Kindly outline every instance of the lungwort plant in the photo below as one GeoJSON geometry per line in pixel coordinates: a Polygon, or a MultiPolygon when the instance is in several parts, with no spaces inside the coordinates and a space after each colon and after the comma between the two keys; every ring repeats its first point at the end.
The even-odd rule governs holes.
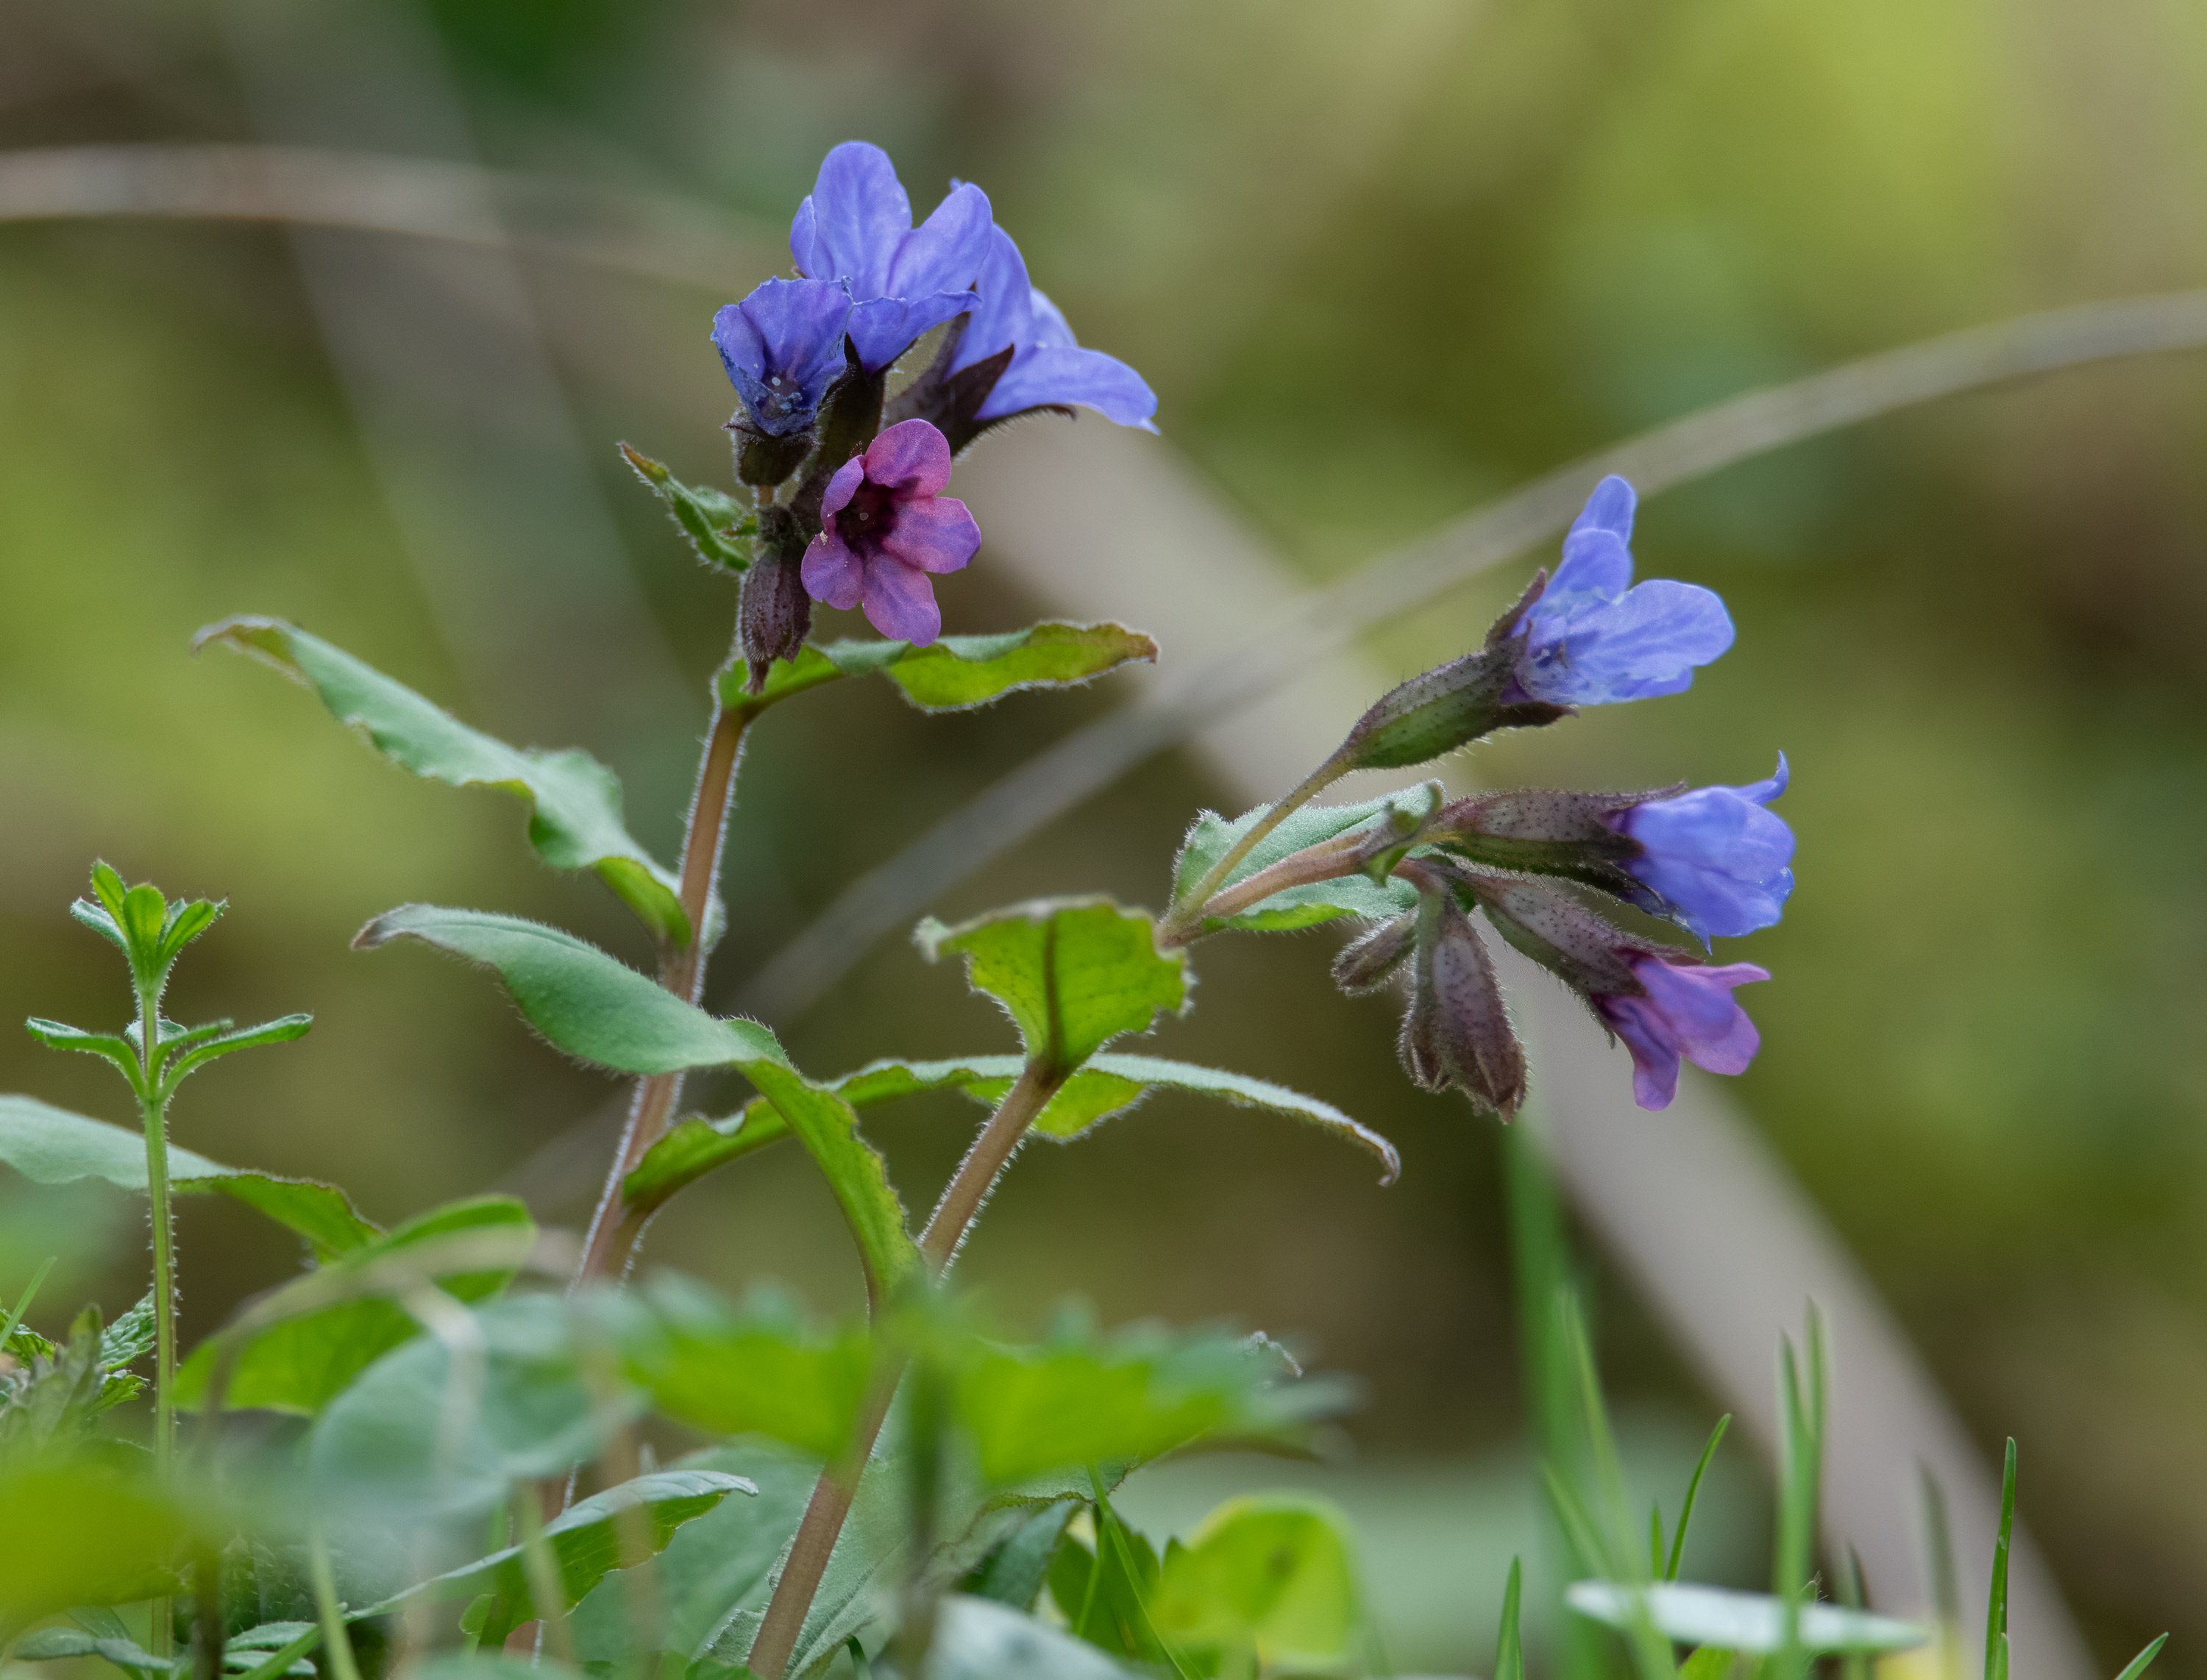
{"type": "MultiPolygon", "coordinates": [[[[135,1677],[493,1675],[518,1665],[628,1680],[786,1679],[831,1668],[906,1677],[1354,1674],[1384,1671],[1348,1530],[1331,1506],[1295,1496],[1240,1498],[1161,1552],[1114,1510],[1117,1485],[1158,1456],[1229,1443],[1296,1451],[1347,1396],[1260,1335],[1102,1328],[1069,1310],[1036,1342],[1010,1338],[953,1288],[959,1249],[1029,1138],[1074,1143],[1157,1087],[1196,1092],[1331,1132],[1391,1181],[1396,1151],[1348,1114],[1248,1072],[1192,1065],[1131,1047],[1189,1009],[1201,942],[1343,921],[1359,929],[1333,970],[1345,992],[1397,988],[1408,1077],[1507,1121],[1534,1090],[1489,948],[1497,936],[1560,980],[1630,1051],[1639,1103],[1667,1104],[1684,1061],[1735,1074],[1759,1043],[1735,993],[1766,972],[1708,952],[1777,920],[1791,888],[1791,834],[1771,810],[1787,772],[1740,786],[1600,793],[1532,789],[1450,798],[1437,781],[1355,804],[1316,802],[1343,774],[1421,767],[1494,734],[1684,690],[1734,635],[1722,601],[1690,583],[1633,581],[1631,487],[1603,479],[1562,547],[1475,649],[1383,696],[1303,783],[1261,811],[1193,822],[1160,915],[1092,896],[1038,900],[916,931],[922,950],[1002,1005],[1012,1033],[963,1057],[803,1070],[766,1026],[700,1007],[717,935],[724,829],[749,732],[826,685],[878,679],[930,714],[1092,682],[1158,651],[1139,629],[1074,622],[946,637],[935,587],[974,559],[982,531],[951,489],[955,458],[1009,420],[1082,408],[1146,427],[1156,404],[1134,371],[1077,341],[973,184],[959,185],[918,224],[885,153],[856,143],[831,152],[791,231],[796,269],[718,313],[710,334],[736,391],[733,489],[691,487],[627,445],[625,459],[736,598],[680,858],[656,859],[628,833],[615,774],[583,752],[519,750],[481,733],[332,643],[272,618],[233,618],[200,634],[292,678],[383,756],[421,777],[517,796],[543,864],[595,873],[643,924],[658,954],[648,974],[562,930],[487,911],[411,903],[375,918],[354,942],[482,968],[557,1051],[635,1082],[625,1130],[579,1244],[497,1196],[429,1209],[386,1231],[332,1188],[208,1160],[169,1134],[180,1083],[222,1055],[301,1038],[308,1019],[182,1025],[163,1013],[170,972],[223,907],[170,900],[99,864],[74,914],[123,958],[129,988],[120,1022],[28,1024],[45,1044],[107,1059],[130,1092],[129,1125],[0,1097],[0,1159],[43,1185],[93,1177],[147,1199],[153,1240],[147,1299],[111,1326],[89,1310],[50,1342],[26,1321],[38,1285],[0,1309],[0,1651],[12,1665],[95,1659],[135,1677]],[[632,1265],[653,1217],[690,1184],[774,1146],[807,1153],[840,1207],[868,1288],[862,1321],[819,1322],[763,1282],[739,1299],[632,1265]],[[231,1195],[296,1234],[307,1259],[188,1352],[177,1347],[174,1196],[231,1195]],[[950,1182],[918,1228],[861,1122],[876,1104],[948,1088],[988,1112],[950,1182]],[[685,1113],[685,1075],[733,1069],[757,1094],[724,1116],[685,1113]],[[880,639],[815,640],[815,604],[861,610],[880,639]],[[703,1444],[674,1462],[652,1454],[674,1425],[703,1444]]],[[[1814,1510],[1821,1352],[1795,1387],[1776,1593],[1743,1598],[1678,1581],[1695,1488],[1646,1547],[1630,1518],[1576,1308],[1561,1295],[1541,1344],[1561,1350],[1579,1444],[1550,1444],[1557,1521],[1582,1581],[1569,1600],[1651,1680],[1759,1661],[1786,1675],[1825,1654],[1904,1647],[1920,1630],[1816,1598],[1814,1510]]],[[[1497,1673],[1523,1673],[1514,1572],[1497,1673]]]]}

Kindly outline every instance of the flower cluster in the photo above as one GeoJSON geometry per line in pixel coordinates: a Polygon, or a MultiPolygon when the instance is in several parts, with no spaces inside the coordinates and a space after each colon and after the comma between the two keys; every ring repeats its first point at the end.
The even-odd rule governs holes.
{"type": "MultiPolygon", "coordinates": [[[[1342,953],[1334,976],[1344,992],[1363,992],[1407,973],[1409,995],[1398,1048],[1409,1076],[1427,1089],[1458,1088],[1481,1108],[1508,1115],[1524,1097],[1524,1062],[1474,917],[1569,985],[1632,1054],[1638,1103],[1658,1109],[1673,1099],[1682,1060],[1724,1074],[1743,1071],[1760,1042],[1732,990],[1769,976],[1753,964],[1711,965],[1696,953],[1639,937],[1614,924],[1579,895],[1591,890],[1678,925],[1701,942],[1745,936],[1777,922],[1792,887],[1793,834],[1768,807],[1789,780],[1782,755],[1772,778],[1750,785],[1607,794],[1532,788],[1441,804],[1409,834],[1380,834],[1339,867],[1387,870],[1416,890],[1416,907],[1379,925],[1342,953]]],[[[1473,654],[1403,685],[1367,712],[1334,761],[1340,769],[1415,764],[1502,727],[1545,724],[1579,707],[1676,693],[1731,645],[1734,630],[1721,600],[1708,589],[1664,579],[1635,583],[1629,541],[1636,498],[1628,482],[1612,476],[1598,486],[1569,535],[1554,577],[1540,577],[1473,654]]]]}
{"type": "Polygon", "coordinates": [[[1091,407],[1119,424],[1150,428],[1157,399],[1137,373],[1109,356],[1080,346],[1060,310],[1031,283],[1024,260],[978,186],[960,182],[916,226],[910,200],[887,153],[870,144],[849,141],[831,150],[792,223],[790,244],[798,278],[773,278],[716,314],[711,336],[742,405],[730,423],[739,477],[761,500],[756,557],[745,588],[744,637],[755,688],[775,658],[792,658],[809,631],[810,602],[863,609],[882,634],[926,645],[941,628],[931,577],[963,568],[979,544],[979,531],[961,503],[942,498],[954,455],[989,427],[1028,412],[1091,407]],[[891,400],[888,373],[920,338],[944,328],[930,363],[891,400]]]}

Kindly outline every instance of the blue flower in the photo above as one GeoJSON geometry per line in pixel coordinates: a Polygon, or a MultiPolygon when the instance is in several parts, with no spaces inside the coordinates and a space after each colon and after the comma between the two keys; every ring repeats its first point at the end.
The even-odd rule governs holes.
{"type": "Polygon", "coordinates": [[[1769,980],[1769,972],[1750,963],[1708,968],[1658,952],[1639,952],[1628,958],[1628,964],[1641,989],[1637,995],[1597,991],[1591,999],[1599,1017],[1624,1042],[1634,1062],[1634,1098],[1643,1109],[1662,1109],[1674,1098],[1682,1058],[1714,1073],[1730,1075],[1744,1072],[1760,1049],[1759,1031],[1731,994],[1738,985],[1769,980]]]}
{"type": "Polygon", "coordinates": [[[1731,646],[1735,632],[1721,599],[1710,590],[1669,579],[1632,584],[1633,559],[1628,545],[1636,498],[1630,483],[1612,475],[1599,484],[1564,541],[1562,563],[1524,616],[1524,646],[1515,676],[1517,686],[1533,699],[1565,705],[1600,704],[1677,693],[1690,686],[1693,667],[1711,662],[1731,646]]]}
{"type": "Polygon", "coordinates": [[[771,436],[785,436],[811,424],[829,382],[846,363],[845,332],[852,310],[851,296],[840,282],[769,278],[740,303],[725,306],[715,314],[711,338],[755,427],[771,436]]]}
{"type": "Polygon", "coordinates": [[[1046,296],[1032,285],[1023,258],[1011,238],[999,228],[991,230],[989,249],[976,284],[979,296],[948,372],[952,376],[1009,350],[1011,358],[974,416],[980,421],[993,421],[1039,407],[1083,405],[1097,410],[1115,422],[1152,431],[1157,399],[1146,383],[1129,367],[1106,354],[1080,348],[1062,313],[1046,296]]]}
{"type": "Polygon", "coordinates": [[[1712,786],[1630,806],[1609,819],[1617,830],[1639,844],[1642,854],[1624,861],[1624,868],[1661,900],[1666,911],[1706,944],[1712,936],[1740,937],[1777,923],[1795,882],[1791,866],[1796,840],[1786,822],[1766,808],[1788,785],[1789,769],[1781,753],[1773,778],[1739,787],[1712,786]]]}
{"type": "Polygon", "coordinates": [[[853,303],[846,327],[865,371],[876,374],[894,362],[921,335],[976,305],[972,286],[988,252],[992,218],[986,194],[971,183],[958,183],[921,226],[913,227],[910,201],[886,152],[870,144],[853,141],[838,145],[824,158],[813,192],[800,206],[792,225],[791,248],[798,269],[812,280],[844,282],[853,303]]]}

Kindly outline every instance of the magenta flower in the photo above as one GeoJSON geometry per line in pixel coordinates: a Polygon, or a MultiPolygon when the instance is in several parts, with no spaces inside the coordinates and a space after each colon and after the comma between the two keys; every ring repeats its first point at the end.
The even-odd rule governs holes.
{"type": "Polygon", "coordinates": [[[1637,1105],[1651,1110],[1666,1108],[1675,1096],[1681,1057],[1710,1072],[1732,1075],[1745,1071],[1760,1048],[1759,1032],[1732,994],[1737,985],[1769,979],[1767,972],[1751,963],[1711,966],[1677,963],[1654,953],[1642,951],[1626,958],[1633,975],[1645,989],[1643,995],[1596,992],[1590,1000],[1603,1019],[1627,1045],[1635,1064],[1634,1091],[1637,1105]]]}
{"type": "Polygon", "coordinates": [[[978,528],[963,502],[939,495],[952,476],[952,457],[948,440],[931,423],[916,418],[887,427],[863,453],[845,463],[828,482],[822,505],[822,529],[804,553],[801,580],[810,596],[840,610],[863,604],[866,618],[882,635],[925,647],[936,639],[942,623],[930,575],[959,571],[966,565],[982,541],[978,528]]]}

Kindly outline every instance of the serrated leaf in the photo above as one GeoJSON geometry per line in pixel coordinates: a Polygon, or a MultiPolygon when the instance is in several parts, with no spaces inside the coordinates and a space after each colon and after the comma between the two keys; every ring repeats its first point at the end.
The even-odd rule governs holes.
{"type": "MultiPolygon", "coordinates": [[[[144,1139],[138,1132],[51,1107],[30,1097],[0,1095],[0,1160],[39,1184],[57,1184],[88,1178],[101,1179],[129,1192],[146,1193],[147,1174],[144,1139]]],[[[379,1229],[356,1214],[343,1191],[328,1185],[224,1165],[171,1143],[167,1152],[171,1189],[182,1194],[218,1192],[242,1201],[299,1235],[325,1260],[355,1248],[380,1235],[379,1229]]]]}
{"type": "MultiPolygon", "coordinates": [[[[1359,874],[1293,888],[1272,895],[1229,918],[1205,918],[1200,930],[1286,931],[1313,925],[1345,914],[1379,920],[1414,907],[1417,893],[1408,883],[1391,879],[1382,886],[1359,874]]],[[[1425,815],[1428,796],[1421,787],[1350,805],[1305,805],[1289,816],[1241,861],[1221,884],[1221,891],[1292,854],[1400,811],[1415,817],[1425,815]]],[[[1192,890],[1235,842],[1266,814],[1260,809],[1230,821],[1212,811],[1201,812],[1187,834],[1175,867],[1175,900],[1192,890]]]]}
{"type": "Polygon", "coordinates": [[[1101,899],[1039,900],[996,911],[952,928],[930,917],[915,930],[915,940],[930,962],[949,954],[966,957],[968,983],[999,1001],[1020,1032],[1028,1061],[1062,1078],[1073,1073],[1111,1040],[1126,1033],[1147,1031],[1160,1012],[1186,1013],[1190,984],[1183,953],[1159,954],[1151,917],[1101,899]]]}
{"type": "Polygon", "coordinates": [[[117,1372],[153,1349],[158,1337],[158,1318],[154,1294],[150,1290],[103,1331],[99,1358],[103,1371],[117,1372]]]}
{"type": "Polygon", "coordinates": [[[427,699],[334,646],[277,619],[241,615],[200,630],[194,648],[217,642],[255,656],[314,691],[339,722],[362,732],[374,750],[417,775],[458,787],[485,786],[512,793],[530,805],[529,840],[540,857],[553,868],[595,871],[658,939],[679,945],[689,943],[691,930],[680,906],[679,878],[653,858],[625,828],[620,785],[613,772],[583,750],[519,750],[463,724],[427,699]]]}
{"type": "MultiPolygon", "coordinates": [[[[311,1416],[320,1410],[378,1357],[420,1333],[420,1324],[402,1307],[388,1299],[352,1299],[270,1324],[236,1352],[222,1404],[234,1409],[260,1408],[311,1416]]],[[[533,1235],[535,1228],[525,1205],[514,1198],[485,1197],[452,1204],[420,1214],[325,1266],[319,1276],[327,1283],[443,1238],[465,1232],[511,1230],[517,1236],[533,1235]]],[[[176,1405],[194,1411],[203,1406],[219,1348],[210,1340],[198,1347],[176,1373],[176,1405]]],[[[511,1269],[437,1274],[436,1285],[463,1303],[484,1300],[503,1288],[513,1275],[511,1269]]]]}
{"type": "MultiPolygon", "coordinates": [[[[1050,1098],[1032,1128],[1038,1135],[1068,1142],[1142,1102],[1153,1089],[1173,1089],[1212,1097],[1235,1105],[1263,1109],[1317,1126],[1373,1154],[1383,1166],[1382,1184],[1393,1182],[1399,1171],[1399,1158],[1390,1142],[1329,1103],[1249,1076],[1157,1058],[1107,1052],[1094,1056],[1050,1098]]],[[[789,1134],[772,1105],[760,1097],[725,1120],[686,1119],[649,1149],[623,1183],[625,1205],[646,1213],[701,1176],[789,1134]]],[[[931,1090],[950,1087],[993,1108],[1016,1079],[1024,1063],[1016,1056],[995,1056],[934,1061],[879,1061],[835,1080],[830,1087],[856,1109],[931,1090]]]]}
{"type": "MultiPolygon", "coordinates": [[[[1785,1645],[1785,1605],[1776,1596],[1676,1582],[1628,1587],[1604,1581],[1581,1581],[1565,1588],[1565,1604],[1575,1612],[1612,1627],[1629,1630],[1636,1622],[1636,1599],[1644,1599],[1648,1617],[1660,1633],[1673,1641],[1762,1655],[1777,1652],[1785,1645]]],[[[1906,1650],[1927,1642],[1932,1635],[1923,1627],[1873,1613],[1821,1603],[1800,1606],[1797,1649],[1814,1654],[1850,1652],[1878,1653],[1906,1650]]]]}
{"type": "MultiPolygon", "coordinates": [[[[564,1599],[559,1609],[570,1610],[615,1570],[631,1568],[661,1551],[683,1524],[709,1511],[732,1493],[756,1494],[756,1485],[739,1476],[707,1470],[683,1469],[649,1474],[577,1502],[544,1526],[543,1537],[555,1555],[564,1599]]],[[[497,1647],[519,1625],[539,1617],[523,1547],[517,1545],[424,1582],[383,1606],[387,1609],[416,1596],[438,1600],[489,1594],[493,1600],[480,1621],[479,1635],[485,1645],[497,1647]]]]}
{"type": "Polygon", "coordinates": [[[724,493],[709,487],[691,487],[675,478],[667,468],[624,442],[618,445],[623,457],[643,483],[658,496],[702,561],[741,574],[751,560],[751,537],[757,533],[757,512],[724,493]]]}
{"type": "Polygon", "coordinates": [[[623,1340],[625,1368],[663,1414],[715,1435],[763,1435],[820,1458],[831,1459],[847,1448],[876,1365],[874,1348],[862,1325],[826,1330],[807,1326],[781,1304],[761,1299],[733,1311],[704,1291],[662,1279],[645,1297],[649,1312],[623,1340]]]}
{"type": "Polygon", "coordinates": [[[1345,1514],[1330,1502],[1307,1496],[1284,1493],[1236,1497],[1212,1511],[1185,1544],[1169,1549],[1150,1610],[1158,1632],[1176,1647],[1211,1653],[1251,1653],[1261,1672],[1334,1672],[1353,1665],[1369,1636],[1356,1562],[1356,1542],[1345,1514]]]}
{"type": "Polygon", "coordinates": [[[904,641],[851,641],[806,645],[792,661],[775,662],[759,695],[745,691],[746,673],[739,668],[722,674],[719,683],[722,706],[752,715],[796,693],[846,678],[878,673],[894,684],[912,703],[925,712],[954,711],[983,705],[1023,689],[1078,687],[1127,663],[1155,661],[1157,648],[1149,636],[1114,623],[1086,625],[1047,620],[1021,630],[990,635],[943,637],[923,649],[904,641]]]}
{"type": "Polygon", "coordinates": [[[798,1073],[770,1030],[750,1019],[715,1018],[586,942],[541,924],[484,912],[411,905],[380,917],[356,937],[355,945],[367,949],[400,937],[412,938],[495,971],[530,1024],[559,1049],[617,1072],[647,1074],[708,1067],[731,1067],[752,1082],[810,1151],[827,1179],[858,1245],[874,1295],[882,1299],[920,1264],[881,1156],[858,1134],[856,1112],[846,1101],[798,1073]]]}

